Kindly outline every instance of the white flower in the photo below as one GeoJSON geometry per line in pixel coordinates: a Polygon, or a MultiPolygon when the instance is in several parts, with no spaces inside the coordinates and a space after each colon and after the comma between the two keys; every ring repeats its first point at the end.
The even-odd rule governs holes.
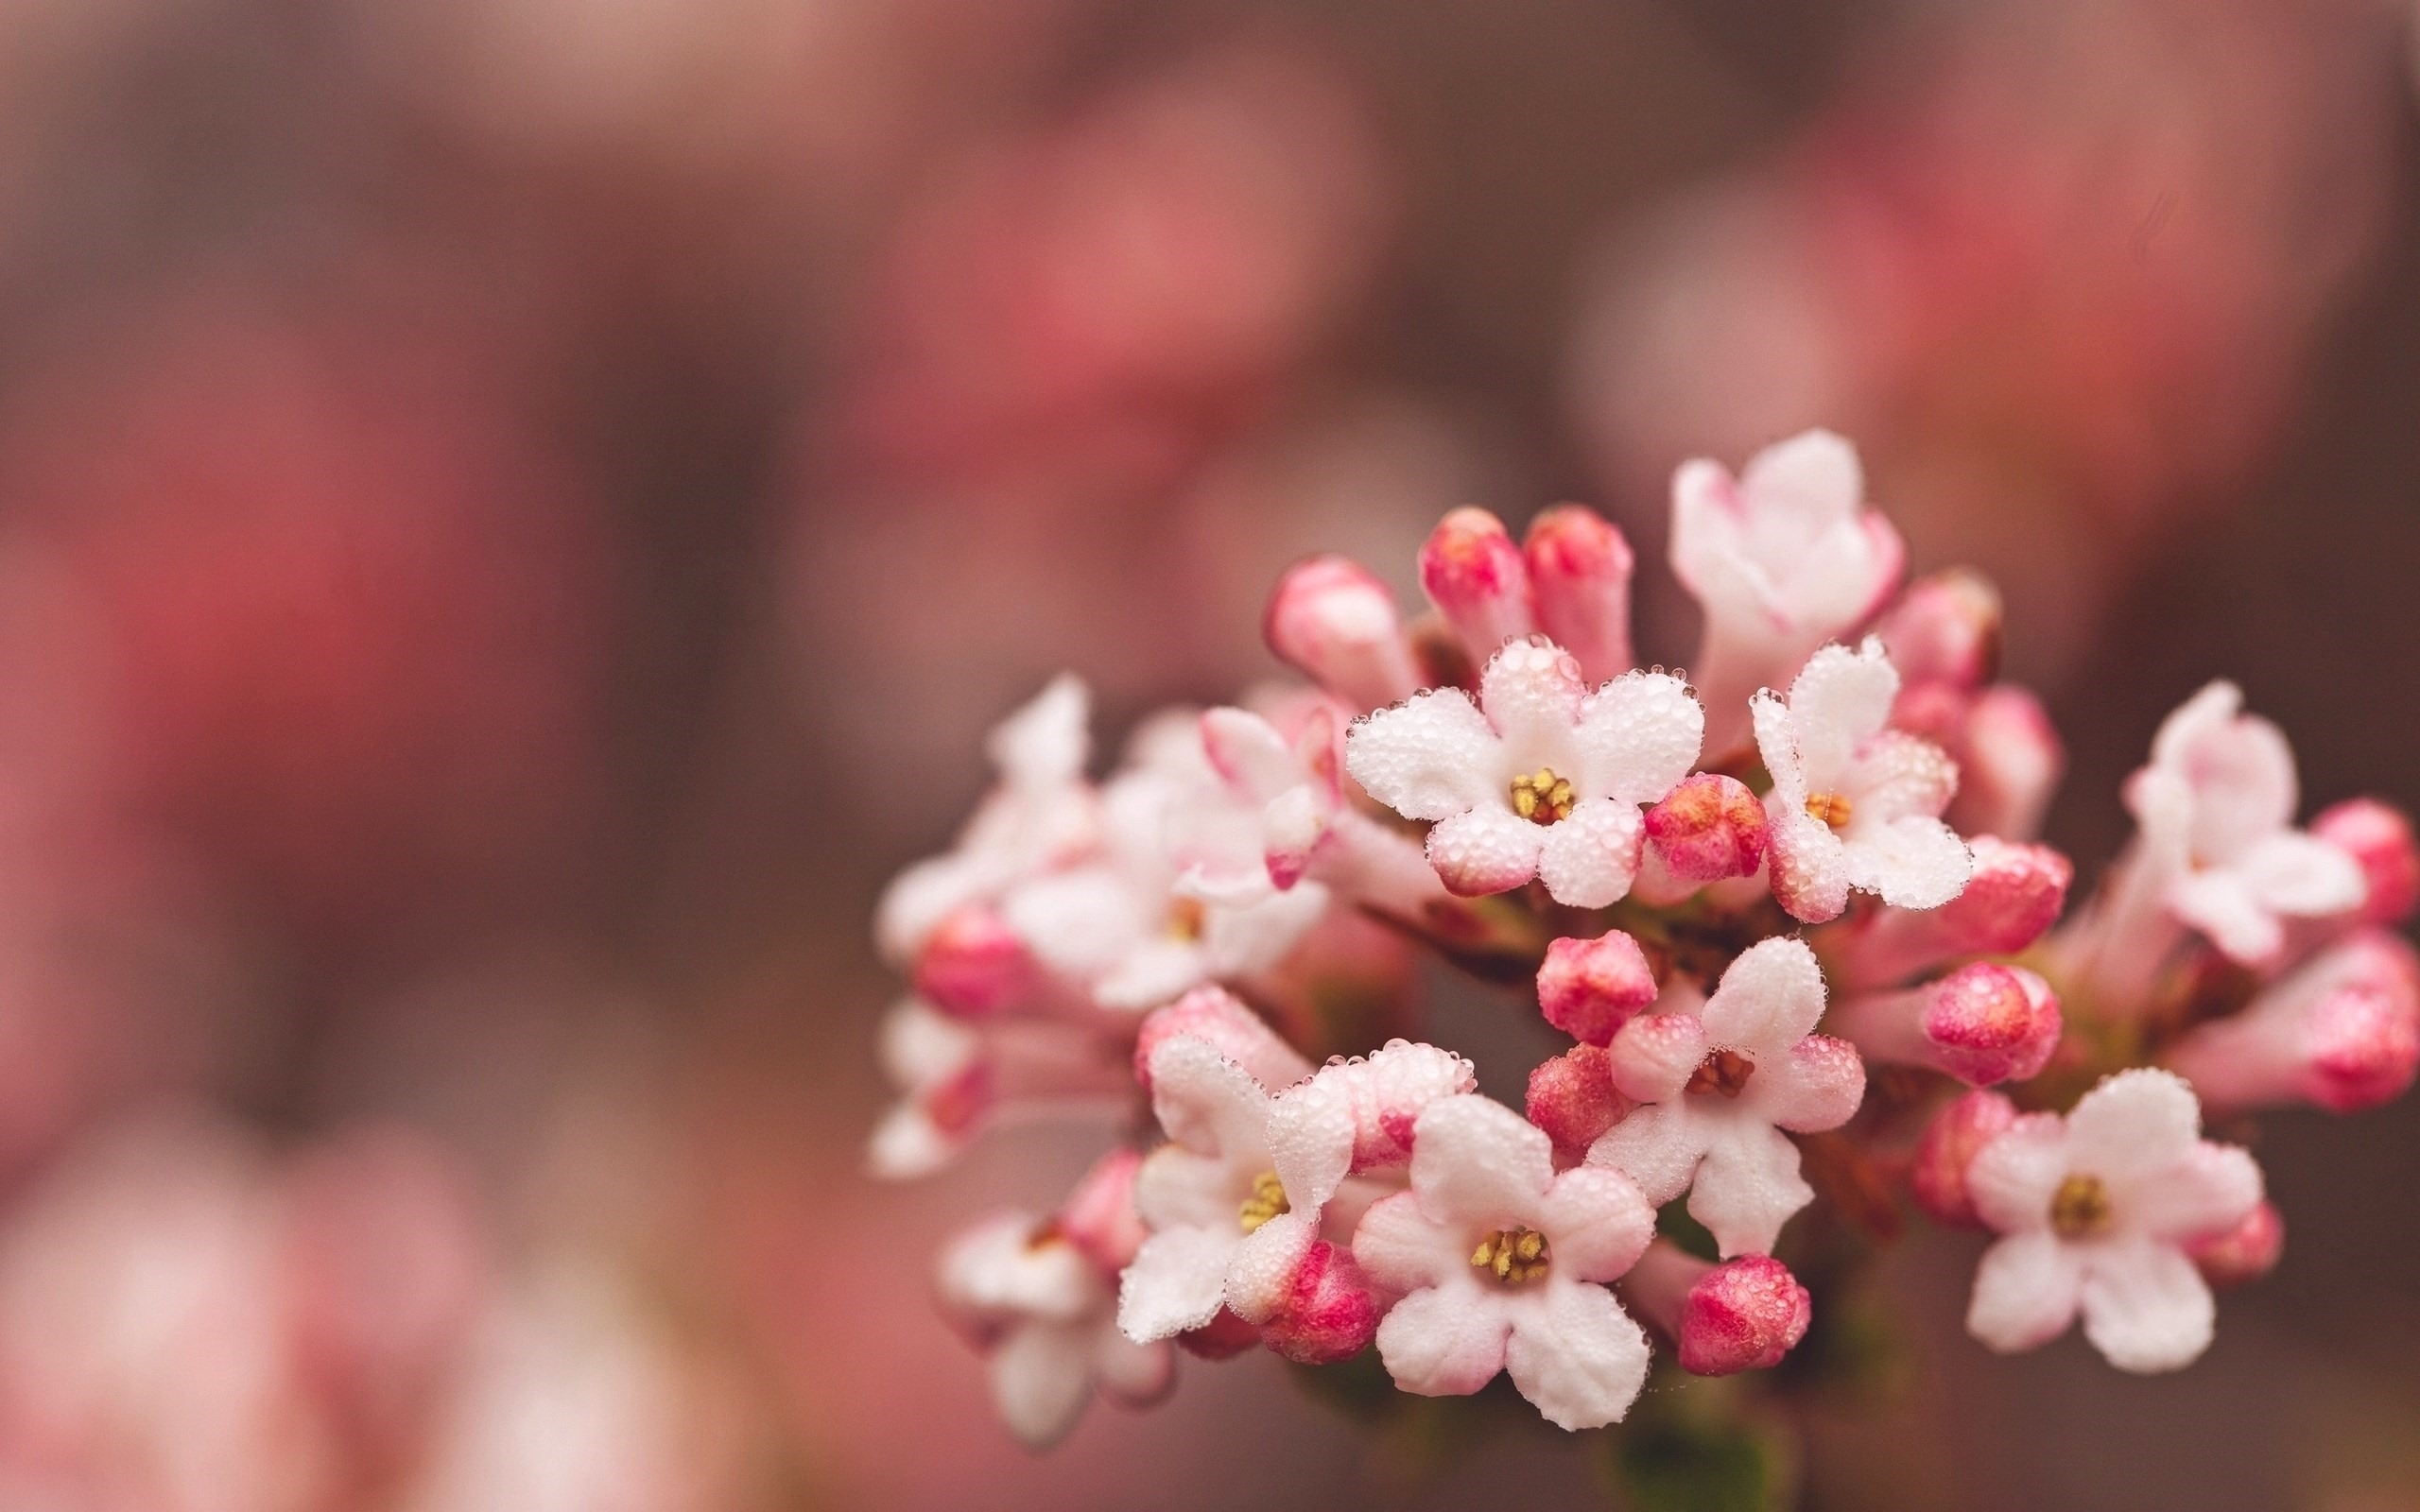
{"type": "Polygon", "coordinates": [[[986,746],[999,781],[971,816],[950,852],[911,865],[890,883],[876,909],[876,938],[886,957],[898,966],[910,964],[943,919],[966,905],[994,901],[1018,883],[1088,853],[1097,839],[1096,797],[1082,775],[1088,753],[1088,693],[1080,680],[1064,673],[992,730],[986,746]]]}
{"type": "Polygon", "coordinates": [[[1588,1163],[1621,1169],[1657,1206],[1689,1191],[1689,1212],[1713,1233],[1723,1256],[1770,1251],[1784,1224],[1815,1195],[1800,1176],[1800,1151],[1782,1130],[1808,1133],[1838,1127],[1853,1115],[1862,1099],[1865,1071],[1857,1051],[1843,1040],[1812,1033],[1824,1011],[1824,991],[1819,965],[1809,948],[1795,938],[1776,937],[1753,945],[1729,966],[1712,997],[1698,1005],[1685,990],[1668,993],[1668,1005],[1626,1023],[1612,1041],[1610,1068],[1616,1089],[1639,1104],[1594,1144],[1588,1163]]]}
{"type": "Polygon", "coordinates": [[[1715,461],[1692,460],[1676,471],[1672,485],[1671,567],[1705,612],[1704,633],[1692,672],[1709,713],[1709,748],[1726,753],[1745,735],[1740,715],[1747,697],[1761,685],[1776,684],[1824,643],[1851,632],[1875,614],[1898,580],[1905,558],[1900,538],[1882,515],[1863,507],[1863,476],[1854,447],[1838,435],[1814,429],[1754,455],[1737,480],[1715,461]]]}
{"type": "Polygon", "coordinates": [[[1322,698],[1305,711],[1291,741],[1263,714],[1233,707],[1213,708],[1201,719],[1202,745],[1209,761],[1236,802],[1258,809],[1260,852],[1249,856],[1237,843],[1198,849],[1188,882],[1193,891],[1236,906],[1264,902],[1273,893],[1312,882],[1337,896],[1414,919],[1443,891],[1416,840],[1357,810],[1346,796],[1340,747],[1343,723],[1335,705],[1322,698]]]}
{"type": "Polygon", "coordinates": [[[1978,1274],[1966,1326],[1978,1339],[2003,1352],[2033,1349],[2065,1332],[2081,1310],[2087,1337],[2114,1366],[2142,1374],[2178,1368],[2199,1357],[2213,1337],[2214,1306],[2209,1288],[2187,1253],[2188,1245],[2233,1230],[2262,1199],[2261,1173],[2245,1151],[2200,1140],[2200,1107],[2188,1084],[2169,1072],[2139,1067],[2107,1078],[2065,1117],[2044,1112],[2023,1116],[1977,1153],[1965,1178],[1979,1216],[2005,1236],[1985,1254],[1978,1274]]]}
{"type": "Polygon", "coordinates": [[[2319,918],[2351,911],[2362,903],[2368,886],[2358,862],[2338,847],[2291,827],[2299,788],[2293,757],[2282,731],[2266,719],[2241,713],[2241,693],[2232,682],[2214,681],[2167,717],[2153,740],[2151,763],[2128,780],[2125,800],[2142,827],[2141,863],[2153,871],[2165,905],[2175,919],[2204,934],[2231,958],[2250,965],[2270,965],[2282,949],[2286,918],[2319,918]]]}
{"type": "Polygon", "coordinates": [[[1573,1431],[1620,1420],[1644,1382],[1650,1356],[1646,1337],[1606,1286],[1638,1261],[1652,1234],[1654,1213],[1629,1179],[1616,1171],[1582,1166],[1556,1173],[1548,1136],[1504,1107],[1474,1094],[1443,1098],[1421,1115],[1413,1129],[1409,1190],[1377,1203],[1362,1217],[1353,1253],[1375,1282],[1404,1294],[1379,1325],[1375,1343],[1398,1387],[1420,1395],[1469,1395],[1502,1370],[1550,1422],[1573,1431]]]}
{"type": "Polygon", "coordinates": [[[1357,722],[1348,732],[1346,768],[1373,798],[1410,818],[1437,821],[1426,839],[1427,857],[1448,888],[1464,897],[1504,891],[1539,876],[1558,902],[1599,907],[1623,898],[1635,875],[1644,831],[1639,806],[1658,801],[1688,774],[1700,749],[1703,712],[1682,681],[1664,674],[1631,672],[1589,692],[1572,657],[1548,642],[1533,640],[1507,644],[1487,663],[1477,704],[1458,688],[1434,689],[1357,722]]]}
{"type": "Polygon", "coordinates": [[[1833,644],[1815,651],[1791,685],[1787,704],[1767,690],[1751,700],[1757,746],[1774,782],[1767,801],[1774,895],[1794,917],[1814,923],[1836,918],[1844,910],[1850,889],[1873,892],[1900,908],[1934,908],[1959,896],[1974,866],[1966,845],[1938,817],[1956,791],[1957,768],[1938,748],[1921,738],[1886,728],[1900,681],[1877,639],[1869,637],[1857,652],[1833,644]]]}

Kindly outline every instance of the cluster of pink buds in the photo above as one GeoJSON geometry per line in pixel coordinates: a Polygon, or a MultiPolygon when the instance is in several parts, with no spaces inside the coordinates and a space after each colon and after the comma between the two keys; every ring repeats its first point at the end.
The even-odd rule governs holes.
{"type": "Polygon", "coordinates": [[[1095,1393],[1139,1404],[1167,1393],[1179,1347],[1211,1360],[1258,1346],[1313,1366],[1372,1351],[1398,1388],[1427,1397],[1474,1394],[1501,1373],[1547,1420],[1576,1431],[1623,1419],[1658,1356],[1696,1376],[1771,1368],[1801,1342],[1845,1248],[1868,1255],[1900,1236],[1909,1206],[1944,1227],[1989,1229],[1967,1322],[1992,1349],[2033,1349],[2073,1324],[2119,1369],[2157,1372],[2192,1362],[2213,1336],[2213,1291],[2273,1267],[2284,1232],[2249,1154],[2202,1138],[2203,1120],[2298,1104],[2351,1112],[2402,1092],[2420,1062],[2420,967],[2393,929],[2420,899],[2420,854],[2402,815],[2364,799],[2295,828],[2297,775],[2283,735],[2216,682],[2171,715],[2123,796],[2140,829],[2090,900],[2068,911],[2071,863],[2034,838],[2065,763],[2040,702],[1996,678],[1998,595],[1971,572],[1904,582],[1900,538],[1867,504],[1853,448],[1817,431],[1727,470],[1694,460],[1673,479],[1671,567],[1704,612],[1694,677],[1634,664],[1630,547],[1615,525],[1577,506],[1546,510],[1519,541],[1484,510],[1448,514],[1418,561],[1432,613],[1407,621],[1380,580],[1351,560],[1315,558],[1285,575],[1267,613],[1269,644],[1309,686],[1146,720],[1106,779],[1091,776],[1082,687],[1062,679],[993,736],[997,782],[949,853],[908,869],[880,905],[879,943],[910,983],[884,1047],[901,1099],[872,1143],[878,1172],[921,1174],[1011,1117],[1092,1116],[1112,1146],[1055,1216],[987,1219],[946,1251],[940,1291],[990,1365],[1005,1421],[1037,1446],[1068,1431],[1095,1393]],[[1424,1040],[1408,957],[1423,948],[1489,982],[1522,985],[1568,1048],[1531,1069],[1520,1111],[1480,1094],[1471,1062],[1424,1040]]]}

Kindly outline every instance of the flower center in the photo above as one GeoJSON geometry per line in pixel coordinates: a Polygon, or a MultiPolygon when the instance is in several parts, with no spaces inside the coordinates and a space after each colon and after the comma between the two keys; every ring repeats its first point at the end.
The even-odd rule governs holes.
{"type": "Polygon", "coordinates": [[[1836,832],[1846,826],[1850,820],[1853,811],[1852,801],[1846,795],[1835,792],[1811,793],[1805,800],[1805,809],[1808,816],[1821,821],[1836,832]]]}
{"type": "Polygon", "coordinates": [[[1756,1068],[1753,1058],[1728,1049],[1710,1052],[1693,1072],[1685,1086],[1687,1092],[1717,1092],[1726,1098],[1737,1098],[1756,1068]]]}
{"type": "Polygon", "coordinates": [[[1568,816],[1577,799],[1570,781],[1556,775],[1550,768],[1542,766],[1533,774],[1515,776],[1510,785],[1510,798],[1514,810],[1519,816],[1538,825],[1551,825],[1568,816]]]}
{"type": "Polygon", "coordinates": [[[1492,1272],[1499,1281],[1511,1284],[1522,1284],[1545,1276],[1549,1268],[1550,1251],[1545,1236],[1530,1228],[1495,1230],[1483,1239],[1470,1257],[1473,1266],[1492,1272]]]}
{"type": "Polygon", "coordinates": [[[2051,1226],[2062,1238],[2071,1240],[2089,1237],[2106,1228],[2112,1215],[2112,1205],[2105,1183],[2096,1176],[2076,1173],[2066,1177],[2055,1192],[2050,1206],[2051,1226]]]}
{"type": "Polygon", "coordinates": [[[1025,1247],[1029,1252],[1039,1252],[1054,1245],[1068,1243],[1064,1230],[1059,1221],[1054,1218],[1045,1220],[1035,1225],[1028,1235],[1025,1247]]]}
{"type": "Polygon", "coordinates": [[[1275,1217],[1290,1211],[1290,1205],[1279,1177],[1272,1171],[1260,1173],[1254,1179],[1252,1191],[1238,1208],[1238,1221],[1243,1233],[1253,1233],[1275,1217]]]}
{"type": "Polygon", "coordinates": [[[1186,943],[1198,942],[1202,937],[1206,913],[1205,906],[1200,899],[1189,897],[1178,897],[1170,902],[1164,920],[1164,932],[1171,939],[1186,943]]]}

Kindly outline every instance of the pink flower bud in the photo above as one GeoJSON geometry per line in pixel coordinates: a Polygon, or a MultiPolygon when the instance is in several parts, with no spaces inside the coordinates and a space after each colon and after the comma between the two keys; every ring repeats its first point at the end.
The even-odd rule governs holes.
{"type": "Polygon", "coordinates": [[[1325,1240],[1314,1241],[1295,1270],[1288,1294],[1277,1313],[1262,1330],[1262,1340],[1276,1353],[1302,1364],[1326,1365],[1351,1358],[1373,1342],[1382,1311],[1368,1280],[1350,1250],[1325,1240]]]}
{"type": "Polygon", "coordinates": [[[2171,1049],[2165,1062],[2190,1081],[2208,1106],[2232,1111],[2300,1102],[2344,1113],[2381,1105],[2409,1089],[2420,1065],[2420,968],[2410,947],[2397,936],[2373,930],[2330,947],[2268,988],[2238,1014],[2196,1027],[2171,1049]]]}
{"type": "Polygon", "coordinates": [[[2230,1287],[2259,1280],[2274,1269],[2282,1255],[2285,1234],[2281,1213],[2271,1202],[2261,1201],[2234,1228],[2187,1246],[2187,1252],[2204,1278],[2213,1287],[2230,1287]]]}
{"type": "Polygon", "coordinates": [[[1832,1025],[1869,1057],[1931,1067],[1976,1087],[2037,1075],[2058,1046],[2064,1026],[2058,1000],[2042,977],[2022,968],[1979,961],[1917,988],[1845,999],[1835,1007],[1832,1025]]]}
{"type": "Polygon", "coordinates": [[[2339,847],[2360,863],[2368,885],[2367,897],[2355,918],[2361,925],[2394,925],[2410,919],[2420,898],[2420,856],[2408,817],[2396,807],[2374,798],[2359,798],[2335,804],[2319,815],[2308,827],[2311,833],[2339,847]]]}
{"type": "Polygon", "coordinates": [[[1975,868],[1963,892],[1936,910],[1884,909],[1866,929],[1833,945],[1830,963],[1843,985],[1861,988],[1894,983],[1958,957],[1981,954],[2005,955],[2021,952],[2047,932],[2062,912],[2074,871],[2070,861],[2047,846],[2014,843],[1981,834],[1968,841],[1975,868]]]}
{"type": "Polygon", "coordinates": [[[1688,777],[1646,813],[1644,824],[1650,845],[1675,881],[1695,885],[1754,873],[1763,863],[1767,842],[1767,818],[1761,802],[1743,783],[1728,776],[1701,772],[1688,777]]]}
{"type": "Polygon", "coordinates": [[[1943,681],[1960,689],[1975,689],[1994,679],[1998,659],[2002,616],[2000,596],[1991,581],[1969,569],[1952,569],[1911,583],[1876,627],[1892,661],[1910,686],[1943,681]]]}
{"type": "Polygon", "coordinates": [[[1189,1353],[1205,1360],[1216,1361],[1229,1359],[1261,1343],[1262,1330],[1223,1307],[1209,1324],[1178,1334],[1175,1341],[1189,1353]]]}
{"type": "Polygon", "coordinates": [[[1419,564],[1423,587],[1443,616],[1453,627],[1475,663],[1484,664],[1504,643],[1525,637],[1534,631],[1530,585],[1522,556],[1498,519],[1484,509],[1464,507],[1447,513],[1421,549],[1419,564]]]}
{"type": "Polygon", "coordinates": [[[1811,1297],[1784,1264],[1764,1255],[1744,1255],[1712,1267],[1690,1288],[1683,1307],[1677,1339],[1679,1360],[1684,1369],[1700,1376],[1718,1376],[1775,1366],[1805,1335],[1811,1319],[1811,1297]]]}
{"type": "Polygon", "coordinates": [[[988,1018],[1012,1008],[1030,998],[1039,983],[1034,962],[1025,944],[994,909],[984,904],[970,904],[948,914],[927,937],[910,973],[914,989],[937,1008],[956,1018],[973,1020],[988,1018]]]}
{"type": "Polygon", "coordinates": [[[1937,1113],[1921,1137],[1910,1172],[1910,1186],[1915,1201],[1933,1220],[1947,1227],[1984,1228],[1966,1185],[1967,1172],[1979,1152],[2017,1122],[2017,1110],[2009,1098],[1997,1092],[1978,1091],[1965,1093],[1937,1113]]]}
{"type": "Polygon", "coordinates": [[[1635,558],[1619,529],[1584,506],[1565,505],[1544,511],[1531,522],[1524,543],[1524,557],[1534,599],[1538,628],[1578,659],[1586,680],[1594,686],[1634,668],[1631,629],[1631,583],[1635,558]]]}
{"type": "Polygon", "coordinates": [[[2028,840],[2037,834],[2066,766],[2065,747],[2039,699],[2025,688],[2004,683],[1986,688],[1967,710],[1962,736],[1949,746],[1960,765],[1960,785],[1945,816],[1955,828],[1967,834],[1990,834],[2012,840],[2028,840]]]}
{"type": "Polygon", "coordinates": [[[1614,1087],[1607,1050],[1585,1042],[1535,1067],[1529,1078],[1526,1109],[1529,1121],[1547,1133],[1561,1157],[1575,1161],[1627,1112],[1632,1104],[1614,1087]]]}
{"type": "Polygon", "coordinates": [[[1282,1089],[1310,1074],[1308,1063],[1251,1009],[1227,990],[1215,985],[1197,988],[1174,1003],[1149,1015],[1139,1029],[1132,1059],[1134,1077],[1148,1094],[1151,1087],[1150,1065],[1152,1053],[1164,1040],[1184,1034],[1203,1040],[1270,1090],[1282,1089]]]}
{"type": "Polygon", "coordinates": [[[1131,1262],[1147,1235],[1132,1201],[1134,1178],[1143,1160],[1140,1151],[1121,1148],[1103,1157],[1076,1186],[1063,1205],[1055,1220],[1057,1231],[1102,1270],[1113,1275],[1131,1262]]]}
{"type": "Polygon", "coordinates": [[[1299,562],[1282,576],[1269,604],[1263,633],[1270,652],[1357,710],[1365,712],[1402,701],[1422,686],[1422,679],[1391,594],[1383,584],[1359,564],[1340,556],[1319,556],[1299,562]]]}
{"type": "Polygon", "coordinates": [[[1535,978],[1540,1007],[1547,1022],[1579,1040],[1599,1046],[1609,1044],[1620,1026],[1654,1001],[1660,989],[1651,969],[1634,938],[1620,930],[1613,930],[1596,938],[1562,937],[1551,942],[1535,978]]]}

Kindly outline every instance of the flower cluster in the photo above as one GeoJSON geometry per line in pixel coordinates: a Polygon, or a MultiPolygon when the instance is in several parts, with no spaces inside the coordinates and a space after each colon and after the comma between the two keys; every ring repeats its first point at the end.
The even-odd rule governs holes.
{"type": "Polygon", "coordinates": [[[1634,664],[1629,607],[1634,558],[1619,530],[1582,507],[1547,510],[1518,541],[1483,510],[1447,515],[1418,562],[1432,614],[1407,622],[1381,581],[1351,560],[1316,558],[1287,573],[1267,613],[1268,644],[1308,685],[1145,722],[1105,781],[1090,778],[1083,688],[1063,678],[994,733],[995,785],[949,853],[908,869],[880,904],[879,943],[913,988],[890,1018],[885,1051],[901,1097],[872,1143],[877,1172],[925,1173],[1009,1117],[1088,1113],[1120,1137],[1056,1216],[989,1219],[943,1256],[941,1293],[989,1360],[1003,1418],[1037,1446],[1070,1429],[1093,1393],[1143,1403],[1171,1385],[1175,1347],[1212,1359],[1258,1346],[1311,1366],[1374,1351],[1404,1392],[1474,1394],[1500,1373],[1549,1421],[1575,1430],[1621,1420],[1658,1352],[1699,1376],[1772,1367],[1807,1333],[1818,1282],[1898,1236],[1904,1202],[1944,1227],[1989,1229],[1967,1325],[1992,1349],[2033,1349],[2072,1325],[2122,1370],[2176,1369],[2209,1345],[2216,1287],[2256,1278],[2277,1262],[2284,1229],[2249,1154],[2202,1138],[2203,1120],[2299,1103],[2347,1112],[2399,1094],[2420,1062],[2420,968],[2393,929],[2420,899],[2420,854],[2402,815],[2364,799],[2296,826],[2296,769],[2282,734],[2216,682],[2170,715],[2123,795],[2139,829],[2091,899],[2069,912],[2070,861],[2034,837],[2065,764],[2039,701],[1997,679],[1998,597],[1970,572],[1904,582],[1900,538],[1867,504],[1855,451],[1817,431],[1727,470],[1691,461],[1673,479],[1671,567],[1704,612],[1694,678],[1634,664]],[[1536,1012],[1571,1045],[1532,1069],[1521,1111],[1479,1094],[1470,1062],[1421,1039],[1409,958],[1424,949],[1487,980],[1533,988],[1536,1012]]]}

